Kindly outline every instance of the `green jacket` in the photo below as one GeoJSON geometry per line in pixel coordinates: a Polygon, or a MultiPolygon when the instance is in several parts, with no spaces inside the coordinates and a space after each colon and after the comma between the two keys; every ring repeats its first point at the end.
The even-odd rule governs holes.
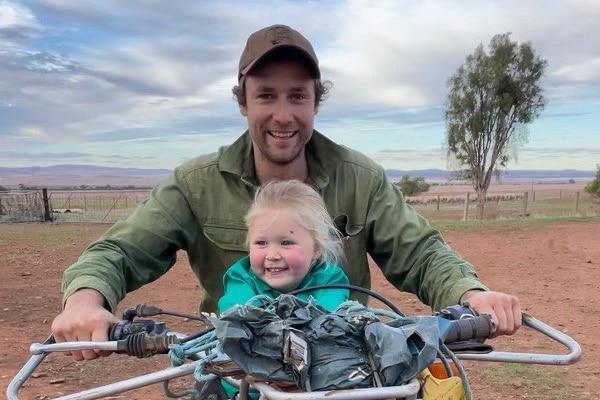
{"type": "MultiPolygon", "coordinates": [[[[273,299],[284,293],[271,287],[254,273],[250,264],[249,257],[244,257],[227,269],[223,279],[224,294],[218,301],[218,311],[222,312],[237,304],[244,304],[253,297],[259,294],[264,294],[273,299]]],[[[300,284],[295,290],[315,286],[331,284],[348,284],[349,282],[343,270],[338,265],[327,263],[321,263],[317,265],[313,265],[300,284]]],[[[316,303],[330,311],[334,311],[340,304],[349,299],[349,290],[337,288],[313,290],[301,293],[296,296],[306,301],[310,297],[314,298],[316,303]]]]}
{"type": "MultiPolygon", "coordinates": [[[[80,288],[94,288],[106,298],[108,308],[113,311],[126,294],[160,277],[175,263],[177,250],[182,249],[187,252],[191,267],[204,290],[200,310],[216,311],[216,301],[223,295],[222,279],[225,269],[246,254],[244,217],[251,203],[258,184],[254,172],[251,137],[247,131],[231,145],[222,147],[215,153],[200,156],[183,164],[154,188],[149,197],[124,221],[118,222],[100,239],[92,243],[74,264],[65,271],[63,279],[64,299],[80,288]]],[[[366,156],[337,144],[315,131],[306,148],[310,184],[321,194],[334,221],[347,237],[344,246],[347,261],[343,267],[351,284],[371,288],[368,253],[391,284],[400,290],[416,294],[421,301],[435,309],[457,303],[464,292],[470,289],[486,289],[478,279],[473,268],[446,244],[440,234],[404,200],[399,190],[387,180],[384,169],[366,156]]],[[[352,292],[352,298],[365,302],[367,295],[352,292]]]]}

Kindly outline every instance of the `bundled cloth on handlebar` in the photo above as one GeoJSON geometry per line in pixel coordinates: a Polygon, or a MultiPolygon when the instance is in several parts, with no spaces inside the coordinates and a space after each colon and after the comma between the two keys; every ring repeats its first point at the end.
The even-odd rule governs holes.
{"type": "Polygon", "coordinates": [[[394,386],[406,383],[435,360],[440,336],[437,317],[399,317],[386,322],[381,321],[372,311],[356,301],[343,302],[334,312],[330,312],[316,304],[312,299],[305,301],[291,295],[283,294],[272,301],[259,306],[248,304],[235,306],[223,313],[217,322],[215,333],[222,349],[246,374],[262,380],[292,382],[304,391],[312,391],[380,386],[394,386]]]}

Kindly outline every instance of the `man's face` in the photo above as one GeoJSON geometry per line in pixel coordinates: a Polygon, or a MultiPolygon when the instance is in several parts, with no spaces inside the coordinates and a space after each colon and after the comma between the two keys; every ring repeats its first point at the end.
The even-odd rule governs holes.
{"type": "Polygon", "coordinates": [[[295,61],[270,61],[258,66],[245,78],[246,106],[240,106],[241,113],[247,118],[248,128],[252,138],[254,149],[255,162],[263,165],[274,164],[280,166],[287,165],[304,159],[304,145],[311,139],[316,111],[314,79],[304,65],[295,61]]]}

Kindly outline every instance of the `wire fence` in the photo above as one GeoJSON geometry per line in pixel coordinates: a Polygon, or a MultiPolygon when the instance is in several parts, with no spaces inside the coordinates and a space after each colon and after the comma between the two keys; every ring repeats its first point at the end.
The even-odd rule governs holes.
{"type": "MultiPolygon", "coordinates": [[[[0,222],[25,222],[51,220],[61,222],[113,223],[127,218],[141,202],[148,198],[150,190],[104,190],[56,191],[48,192],[47,207],[51,215],[44,217],[44,200],[41,190],[5,192],[0,192],[0,222]]],[[[553,191],[487,194],[484,210],[484,219],[550,218],[581,216],[586,217],[600,215],[600,204],[597,199],[588,194],[575,190],[560,190],[553,191]]],[[[476,218],[476,195],[472,191],[461,194],[427,194],[405,198],[419,213],[431,220],[470,220],[476,218]]]]}
{"type": "Polygon", "coordinates": [[[0,192],[0,223],[25,222],[44,221],[44,208],[41,190],[25,190],[23,191],[4,191],[0,192]]]}
{"type": "MultiPolygon", "coordinates": [[[[485,201],[483,219],[546,218],[571,217],[575,216],[590,217],[600,215],[600,204],[597,198],[577,190],[570,190],[561,189],[550,191],[528,191],[517,193],[488,193],[485,201]]],[[[413,206],[417,211],[429,219],[446,220],[466,220],[475,219],[477,214],[477,195],[473,192],[466,192],[462,194],[448,194],[426,195],[414,197],[407,197],[407,202],[413,206]]]]}
{"type": "Polygon", "coordinates": [[[97,191],[52,191],[49,195],[53,215],[52,220],[60,222],[82,222],[113,223],[125,219],[130,215],[140,202],[149,197],[150,190],[99,190],[97,191]]]}

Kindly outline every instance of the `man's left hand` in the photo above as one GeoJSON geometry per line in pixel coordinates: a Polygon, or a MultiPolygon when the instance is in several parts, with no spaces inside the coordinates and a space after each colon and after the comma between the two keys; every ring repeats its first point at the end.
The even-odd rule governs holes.
{"type": "Polygon", "coordinates": [[[475,290],[471,290],[464,293],[460,300],[461,304],[466,303],[478,314],[490,314],[496,325],[496,335],[512,335],[519,329],[522,323],[520,302],[517,297],[500,292],[475,290]]]}

